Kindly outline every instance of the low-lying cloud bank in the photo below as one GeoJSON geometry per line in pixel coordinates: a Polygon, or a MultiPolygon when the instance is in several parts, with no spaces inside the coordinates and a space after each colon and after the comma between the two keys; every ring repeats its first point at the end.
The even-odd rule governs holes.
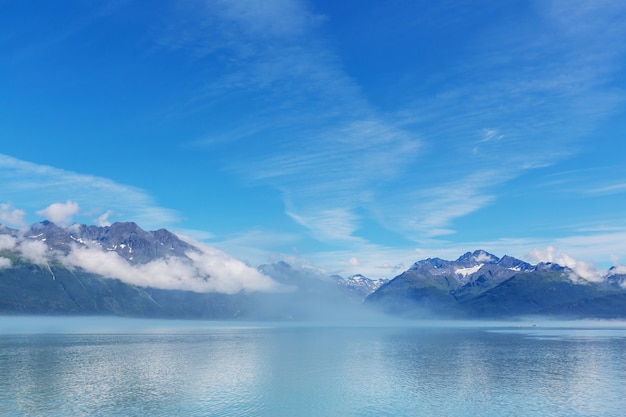
{"type": "MultiPolygon", "coordinates": [[[[15,251],[35,263],[49,266],[53,261],[58,262],[71,269],[79,269],[109,278],[118,279],[137,286],[169,289],[188,290],[198,292],[215,292],[227,294],[260,291],[272,292],[285,290],[282,286],[266,275],[223,252],[181,236],[198,250],[186,251],[186,257],[174,256],[159,258],[143,264],[131,262],[116,252],[106,250],[96,243],[80,244],[76,241],[67,253],[61,253],[53,250],[42,240],[26,236],[26,226],[23,220],[25,212],[8,204],[0,204],[0,223],[20,226],[20,232],[13,233],[0,233],[0,250],[15,251]]],[[[74,226],[70,226],[73,216],[80,211],[78,203],[69,200],[52,204],[36,213],[49,221],[71,232],[74,226]]],[[[108,217],[112,211],[107,211],[97,219],[100,226],[109,225],[108,217]]],[[[9,258],[0,256],[0,268],[7,268],[13,265],[9,258]]]]}
{"type": "Polygon", "coordinates": [[[68,267],[80,268],[86,271],[110,278],[117,278],[128,283],[139,286],[166,289],[188,290],[198,292],[215,292],[229,294],[234,294],[243,291],[276,291],[279,286],[270,278],[247,266],[243,263],[222,252],[215,250],[210,253],[198,253],[191,251],[187,253],[191,260],[174,256],[154,260],[145,264],[132,265],[114,251],[103,251],[99,248],[85,247],[74,247],[69,254],[60,258],[61,262],[68,267]]]}
{"type": "MultiPolygon", "coordinates": [[[[99,245],[73,245],[68,253],[64,254],[50,250],[44,242],[22,237],[17,238],[9,235],[0,235],[0,250],[10,250],[18,252],[26,258],[38,264],[47,265],[54,261],[59,262],[70,269],[79,269],[109,278],[119,279],[127,283],[139,286],[175,290],[185,290],[199,292],[214,292],[228,294],[243,292],[275,292],[285,290],[282,286],[270,278],[229,255],[214,248],[203,246],[197,251],[190,250],[186,254],[188,258],[174,256],[159,258],[144,264],[132,264],[116,252],[103,250],[99,245]]],[[[0,267],[11,267],[11,260],[5,257],[0,257],[0,267]]]]}

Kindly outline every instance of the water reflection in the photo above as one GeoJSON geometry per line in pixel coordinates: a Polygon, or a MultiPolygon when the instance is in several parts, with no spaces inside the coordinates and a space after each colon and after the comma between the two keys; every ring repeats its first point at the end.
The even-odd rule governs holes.
{"type": "Polygon", "coordinates": [[[622,385],[626,378],[626,336],[615,329],[611,338],[606,333],[581,335],[574,332],[535,329],[486,331],[475,327],[343,327],[267,325],[245,327],[195,323],[187,327],[164,327],[116,332],[110,329],[95,333],[58,331],[52,334],[0,334],[0,415],[99,416],[188,415],[357,416],[406,415],[490,416],[512,415],[535,416],[620,415],[626,407],[622,385]]]}

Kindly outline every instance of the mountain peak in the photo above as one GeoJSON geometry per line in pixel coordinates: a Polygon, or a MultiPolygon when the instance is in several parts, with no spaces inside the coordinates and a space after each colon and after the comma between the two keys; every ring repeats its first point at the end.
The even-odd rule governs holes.
{"type": "Polygon", "coordinates": [[[117,230],[121,232],[136,232],[140,231],[143,232],[145,231],[134,222],[116,222],[107,227],[110,230],[117,230]]]}
{"type": "Polygon", "coordinates": [[[535,267],[537,271],[548,272],[555,272],[564,271],[570,268],[565,267],[556,263],[548,262],[540,262],[542,263],[538,263],[535,267]]]}
{"type": "Polygon", "coordinates": [[[450,262],[439,258],[429,258],[415,262],[411,267],[410,270],[414,270],[419,269],[426,267],[431,267],[438,268],[446,266],[450,262]]]}
{"type": "Polygon", "coordinates": [[[482,263],[497,263],[500,259],[494,255],[487,252],[483,250],[476,250],[473,252],[468,252],[459,257],[456,262],[461,263],[479,264],[482,263]]]}
{"type": "Polygon", "coordinates": [[[532,265],[528,263],[507,255],[504,255],[497,263],[498,265],[512,270],[525,271],[529,271],[535,269],[532,265]]]}

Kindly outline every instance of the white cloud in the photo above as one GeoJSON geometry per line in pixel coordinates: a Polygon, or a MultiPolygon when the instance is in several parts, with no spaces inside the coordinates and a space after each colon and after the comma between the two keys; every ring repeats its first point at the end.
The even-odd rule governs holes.
{"type": "Polygon", "coordinates": [[[546,262],[555,263],[570,268],[578,276],[592,282],[598,282],[602,281],[604,277],[604,273],[598,271],[594,265],[588,262],[577,260],[566,254],[558,251],[555,247],[550,246],[543,250],[535,249],[531,251],[530,256],[539,262],[546,262]]]}
{"type": "Polygon", "coordinates": [[[243,291],[249,292],[258,291],[280,291],[281,287],[276,282],[240,261],[216,249],[194,242],[195,246],[201,248],[201,252],[191,251],[186,254],[191,260],[178,257],[172,257],[156,259],[146,264],[131,264],[115,252],[111,251],[103,251],[98,247],[75,247],[65,256],[59,258],[66,266],[74,268],[81,268],[86,271],[110,278],[115,278],[134,285],[148,287],[185,290],[199,292],[215,292],[227,294],[233,294],[243,291]]]}
{"type": "Polygon", "coordinates": [[[592,194],[614,194],[626,192],[626,183],[618,183],[589,190],[588,192],[592,194]]]}
{"type": "Polygon", "coordinates": [[[111,223],[108,219],[108,217],[113,213],[110,209],[97,218],[95,221],[95,225],[102,227],[109,226],[112,224],[111,223]]]}
{"type": "MultiPolygon", "coordinates": [[[[618,274],[626,274],[626,265],[618,265],[613,269],[613,273],[618,274]]],[[[626,286],[626,283],[625,284],[626,286]]]]}
{"type": "Polygon", "coordinates": [[[14,208],[11,204],[6,203],[2,203],[0,206],[0,223],[9,224],[7,225],[21,227],[25,225],[24,219],[25,211],[18,209],[14,208]]]}
{"type": "Polygon", "coordinates": [[[486,128],[488,129],[483,129],[481,135],[480,140],[479,138],[478,143],[484,143],[488,142],[499,141],[503,139],[504,135],[500,133],[498,129],[486,128]]]}
{"type": "Polygon", "coordinates": [[[14,237],[7,234],[0,234],[0,250],[14,250],[17,244],[17,239],[14,237]]]}
{"type": "Polygon", "coordinates": [[[47,246],[44,242],[40,241],[30,240],[23,240],[18,243],[15,249],[25,257],[37,264],[47,264],[50,254],[47,246]]]}
{"type": "Polygon", "coordinates": [[[100,212],[102,207],[109,207],[111,211],[123,214],[125,219],[129,221],[134,221],[144,227],[157,229],[177,223],[181,220],[175,211],[158,206],[146,191],[131,186],[117,183],[109,179],[72,172],[45,165],[40,165],[17,159],[7,155],[0,154],[0,195],[23,208],[34,211],[55,201],[72,201],[79,205],[82,213],[100,212]]]}
{"type": "Polygon", "coordinates": [[[77,203],[69,200],[64,203],[54,203],[44,209],[37,212],[37,214],[42,216],[47,220],[61,226],[65,226],[69,225],[72,221],[73,216],[79,212],[79,207],[77,203]]]}
{"type": "MultiPolygon", "coordinates": [[[[302,236],[289,233],[281,233],[273,230],[253,229],[242,233],[227,236],[222,239],[215,239],[211,241],[211,245],[227,253],[237,254],[237,258],[250,265],[258,265],[275,262],[285,258],[284,248],[289,248],[290,252],[286,256],[291,256],[298,251],[297,245],[302,241],[302,236]]],[[[197,241],[203,238],[194,234],[190,234],[179,231],[185,235],[184,240],[197,241]]],[[[179,237],[183,238],[180,233],[176,233],[179,237]]]]}
{"type": "Polygon", "coordinates": [[[242,291],[276,291],[280,290],[280,286],[270,278],[262,274],[255,269],[248,266],[242,262],[216,249],[207,247],[203,247],[203,253],[190,252],[188,255],[194,262],[194,264],[200,273],[209,277],[207,283],[213,291],[230,294],[242,291]]]}
{"type": "Polygon", "coordinates": [[[12,265],[12,263],[10,259],[9,258],[1,257],[0,258],[0,269],[6,268],[10,268],[12,265]]]}
{"type": "Polygon", "coordinates": [[[620,229],[616,232],[566,236],[558,238],[502,238],[490,241],[468,241],[456,242],[440,239],[425,240],[419,249],[408,246],[393,247],[360,242],[345,250],[327,251],[307,256],[307,262],[317,265],[322,265],[333,273],[345,276],[361,273],[367,276],[392,278],[405,270],[415,261],[435,257],[452,260],[466,252],[481,249],[500,257],[507,255],[532,263],[552,260],[574,269],[582,278],[596,281],[606,274],[606,268],[615,264],[618,257],[615,253],[626,256],[626,231],[620,229]],[[345,261],[354,256],[359,260],[359,265],[354,266],[345,261]],[[541,247],[545,248],[556,245],[560,250],[552,249],[536,250],[541,247]],[[598,265],[588,261],[593,259],[598,265]],[[602,264],[604,259],[606,265],[602,264]]]}
{"type": "Polygon", "coordinates": [[[209,240],[215,238],[215,234],[205,230],[189,229],[184,229],[178,228],[173,232],[177,235],[182,235],[189,236],[197,241],[209,240]]]}
{"type": "Polygon", "coordinates": [[[349,210],[340,208],[332,209],[321,209],[317,210],[307,210],[306,214],[297,214],[288,210],[286,214],[299,224],[311,230],[312,233],[315,238],[322,241],[358,241],[362,239],[352,236],[357,227],[358,217],[349,210]]]}
{"type": "MultiPolygon", "coordinates": [[[[422,143],[416,135],[408,133],[368,103],[359,86],[345,71],[336,54],[323,40],[315,29],[325,19],[308,9],[306,2],[286,0],[263,2],[226,2],[212,3],[198,12],[209,24],[204,24],[189,16],[192,24],[185,26],[184,36],[171,33],[166,45],[195,52],[201,56],[218,50],[233,57],[228,73],[206,89],[207,97],[214,98],[227,89],[259,93],[268,100],[263,109],[263,117],[253,116],[255,128],[257,119],[274,119],[272,124],[262,124],[263,129],[243,129],[243,137],[262,138],[274,129],[280,129],[279,139],[264,151],[247,154],[245,147],[240,149],[228,168],[239,175],[278,188],[284,196],[287,214],[304,226],[319,240],[351,240],[354,221],[359,217],[350,211],[362,205],[371,206],[377,190],[408,171],[415,161],[422,143]],[[291,109],[298,109],[295,116],[291,109]]],[[[205,136],[242,138],[242,129],[239,124],[229,136],[221,132],[205,136]]]]}
{"type": "Polygon", "coordinates": [[[476,262],[487,262],[491,260],[491,258],[485,253],[481,253],[475,258],[476,260],[476,262]]]}
{"type": "Polygon", "coordinates": [[[482,170],[484,171],[469,174],[436,187],[430,186],[389,196],[385,205],[381,207],[380,222],[398,233],[416,241],[456,233],[451,227],[456,219],[463,217],[493,203],[496,199],[495,195],[488,192],[491,188],[506,181],[511,174],[504,170],[482,170]]]}
{"type": "Polygon", "coordinates": [[[240,28],[248,32],[251,37],[275,38],[296,37],[305,34],[312,28],[324,20],[323,16],[315,14],[308,10],[305,2],[289,0],[247,0],[229,1],[221,0],[216,2],[215,12],[219,13],[224,19],[239,23],[240,28]]]}
{"type": "Polygon", "coordinates": [[[405,270],[405,264],[410,264],[422,258],[416,256],[414,250],[410,248],[394,248],[371,244],[364,241],[355,245],[349,249],[321,251],[313,254],[302,255],[284,254],[275,256],[272,262],[282,260],[288,263],[293,267],[297,267],[321,271],[326,275],[337,274],[345,277],[357,274],[362,274],[371,278],[392,278],[405,270]]]}

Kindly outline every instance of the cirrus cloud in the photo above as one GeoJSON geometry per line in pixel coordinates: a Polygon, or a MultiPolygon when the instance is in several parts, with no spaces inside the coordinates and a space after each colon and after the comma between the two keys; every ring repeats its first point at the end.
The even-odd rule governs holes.
{"type": "MultiPolygon", "coordinates": [[[[104,208],[124,215],[125,219],[139,223],[150,228],[159,228],[180,222],[180,216],[173,210],[160,207],[146,191],[132,186],[121,184],[106,178],[74,172],[46,165],[37,164],[12,157],[8,155],[0,154],[0,194],[20,207],[33,212],[38,208],[55,201],[70,201],[80,205],[81,211],[72,214],[102,213],[104,208]]],[[[23,215],[21,209],[12,216],[23,215]]],[[[40,211],[48,215],[56,213],[48,213],[45,209],[40,211]]],[[[55,212],[60,214],[62,210],[55,212]]]]}

